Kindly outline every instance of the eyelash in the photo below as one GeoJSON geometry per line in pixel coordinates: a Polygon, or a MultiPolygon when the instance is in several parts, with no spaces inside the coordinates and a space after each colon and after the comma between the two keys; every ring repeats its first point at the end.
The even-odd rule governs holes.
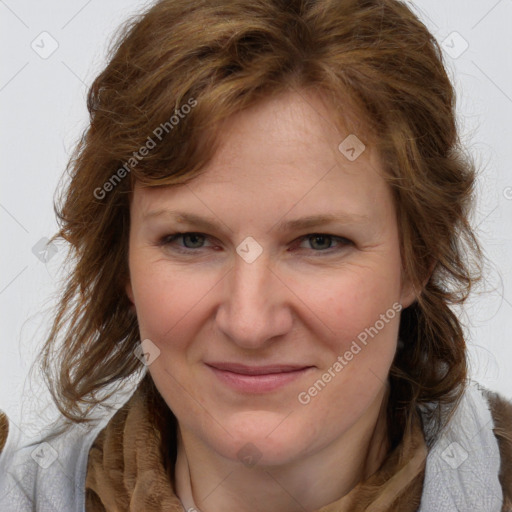
{"type": "MultiPolygon", "coordinates": [[[[187,235],[194,235],[202,237],[206,240],[209,239],[208,235],[197,232],[177,232],[175,233],[165,235],[159,239],[156,245],[166,247],[171,246],[177,239],[182,238],[187,235]]],[[[337,241],[342,245],[338,249],[353,245],[352,241],[346,238],[325,233],[311,233],[298,238],[297,240],[301,242],[316,236],[327,237],[333,241],[337,241]]],[[[191,255],[193,253],[206,247],[191,248],[175,247],[172,249],[179,253],[191,255]]],[[[326,254],[326,253],[330,254],[337,248],[331,247],[330,248],[317,250],[312,249],[313,252],[326,254]]]]}

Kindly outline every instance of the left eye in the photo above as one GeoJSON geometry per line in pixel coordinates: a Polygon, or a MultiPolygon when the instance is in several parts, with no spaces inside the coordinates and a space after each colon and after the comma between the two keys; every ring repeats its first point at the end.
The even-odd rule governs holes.
{"type": "Polygon", "coordinates": [[[333,248],[333,244],[336,240],[338,244],[346,245],[350,241],[344,238],[326,234],[311,234],[301,238],[302,242],[303,241],[309,242],[310,246],[317,251],[322,251],[333,248]]]}

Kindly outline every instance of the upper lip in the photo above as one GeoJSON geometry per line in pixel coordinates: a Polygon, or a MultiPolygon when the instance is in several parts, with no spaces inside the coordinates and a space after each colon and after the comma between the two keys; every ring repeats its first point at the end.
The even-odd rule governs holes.
{"type": "Polygon", "coordinates": [[[310,365],[281,364],[277,364],[261,366],[250,366],[238,363],[220,362],[211,362],[206,364],[217,369],[245,375],[259,375],[290,372],[304,369],[310,367],[310,365]]]}

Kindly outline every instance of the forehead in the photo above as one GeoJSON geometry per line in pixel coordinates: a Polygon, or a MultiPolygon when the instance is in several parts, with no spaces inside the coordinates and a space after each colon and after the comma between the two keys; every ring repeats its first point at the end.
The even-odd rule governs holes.
{"type": "MultiPolygon", "coordinates": [[[[350,135],[354,141],[365,137],[351,132],[344,124],[342,119],[338,119],[332,115],[332,110],[324,97],[316,93],[303,91],[284,93],[257,104],[226,119],[218,128],[220,147],[210,167],[224,167],[232,162],[249,164],[250,162],[277,165],[294,165],[299,172],[303,162],[317,161],[317,168],[336,161],[350,171],[349,160],[340,152],[339,144],[350,135]]],[[[348,109],[344,114],[348,120],[355,117],[348,109]]]]}
{"type": "Polygon", "coordinates": [[[332,115],[326,102],[318,95],[303,93],[287,93],[257,104],[225,120],[219,127],[219,149],[200,175],[184,185],[154,189],[141,189],[136,185],[135,206],[145,213],[170,201],[188,204],[200,202],[214,204],[227,202],[243,211],[252,208],[258,213],[258,208],[273,211],[275,215],[283,215],[283,208],[305,210],[322,206],[328,209],[334,206],[363,215],[383,215],[378,206],[391,200],[376,151],[354,134],[347,131],[332,115]]]}

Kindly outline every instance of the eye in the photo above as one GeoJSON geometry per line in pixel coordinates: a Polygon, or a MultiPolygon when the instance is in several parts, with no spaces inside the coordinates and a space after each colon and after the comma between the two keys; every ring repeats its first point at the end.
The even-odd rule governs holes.
{"type": "Polygon", "coordinates": [[[302,242],[307,242],[314,251],[315,252],[320,252],[327,251],[331,249],[340,249],[348,245],[354,244],[349,240],[343,237],[320,233],[315,233],[306,235],[300,239],[301,243],[300,247],[303,248],[302,242]],[[336,243],[338,247],[335,246],[336,243]]]}
{"type": "MultiPolygon", "coordinates": [[[[156,245],[160,246],[167,247],[171,250],[186,254],[190,254],[202,249],[209,247],[215,249],[219,247],[212,243],[210,237],[204,234],[196,232],[176,232],[178,233],[168,234],[160,238],[156,245]]],[[[303,236],[298,239],[298,249],[310,249],[316,253],[329,253],[341,250],[348,246],[353,245],[352,241],[346,238],[323,233],[314,233],[303,236]],[[306,243],[309,247],[305,246],[306,243]]]]}
{"type": "Polygon", "coordinates": [[[201,233],[193,232],[187,232],[183,233],[177,233],[165,235],[158,241],[157,245],[162,246],[176,246],[173,248],[179,252],[189,252],[195,249],[201,249],[206,246],[204,245],[208,238],[207,236],[201,233]],[[181,240],[182,244],[176,243],[181,240]]]}

